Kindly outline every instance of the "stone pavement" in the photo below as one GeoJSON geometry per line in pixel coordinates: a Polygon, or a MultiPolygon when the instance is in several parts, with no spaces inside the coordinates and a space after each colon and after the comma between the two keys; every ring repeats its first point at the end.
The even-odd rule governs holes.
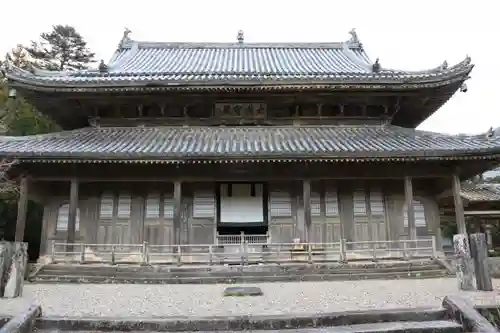
{"type": "MultiPolygon", "coordinates": [[[[0,315],[9,315],[26,308],[33,303],[42,304],[43,316],[65,316],[69,317],[88,316],[143,318],[174,316],[213,316],[246,315],[302,314],[356,310],[419,307],[440,307],[442,299],[448,295],[459,294],[478,304],[491,304],[500,303],[497,293],[500,288],[500,280],[494,280],[495,292],[459,292],[455,278],[441,278],[439,279],[403,280],[378,280],[319,282],[259,283],[254,285],[261,288],[265,295],[252,297],[224,297],[223,292],[226,287],[234,285],[140,285],[40,284],[25,284],[23,297],[16,299],[0,299],[0,315]]],[[[253,284],[243,284],[248,287],[253,284]]]]}

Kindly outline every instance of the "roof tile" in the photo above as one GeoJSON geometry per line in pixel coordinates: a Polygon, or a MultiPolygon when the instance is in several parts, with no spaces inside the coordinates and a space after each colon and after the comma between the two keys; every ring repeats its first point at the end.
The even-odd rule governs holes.
{"type": "Polygon", "coordinates": [[[341,82],[374,81],[378,83],[395,83],[420,81],[431,82],[446,80],[465,80],[472,67],[469,58],[455,66],[449,67],[437,67],[431,70],[415,72],[382,68],[379,72],[373,72],[373,63],[358,43],[345,43],[316,44],[312,43],[292,44],[279,43],[269,44],[155,43],[130,41],[117,51],[108,65],[106,72],[91,70],[68,72],[52,72],[36,70],[32,73],[18,69],[11,69],[6,73],[9,79],[23,83],[38,83],[60,85],[98,84],[102,85],[111,84],[123,85],[140,84],[180,84],[185,83],[194,84],[198,83],[231,84],[247,83],[260,84],[268,83],[299,84],[318,82],[324,84],[341,82]]]}
{"type": "Polygon", "coordinates": [[[479,184],[472,187],[463,187],[461,190],[461,196],[465,199],[472,202],[481,202],[496,201],[500,201],[500,184],[479,184]]]}
{"type": "Polygon", "coordinates": [[[359,126],[255,127],[99,127],[41,135],[22,137],[0,137],[0,156],[64,158],[95,158],[144,159],[223,158],[332,158],[351,157],[374,158],[379,157],[446,156],[463,154],[500,153],[500,142],[491,139],[444,135],[387,125],[365,125],[359,126]]]}

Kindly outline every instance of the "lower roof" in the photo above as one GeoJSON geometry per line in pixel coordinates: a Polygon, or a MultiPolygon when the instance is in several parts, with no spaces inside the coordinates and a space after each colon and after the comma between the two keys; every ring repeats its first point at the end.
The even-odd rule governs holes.
{"type": "Polygon", "coordinates": [[[454,136],[421,131],[393,126],[392,125],[337,126],[225,127],[93,127],[70,131],[40,135],[20,137],[0,137],[0,156],[17,158],[34,161],[64,160],[73,161],[136,161],[175,162],[184,162],[188,160],[293,160],[300,159],[309,160],[368,161],[385,160],[404,161],[430,159],[498,158],[500,154],[500,141],[496,137],[478,136],[454,136]]]}
{"type": "Polygon", "coordinates": [[[471,202],[489,202],[500,201],[500,184],[487,183],[485,184],[478,184],[471,186],[464,186],[461,190],[461,197],[471,202]]]}

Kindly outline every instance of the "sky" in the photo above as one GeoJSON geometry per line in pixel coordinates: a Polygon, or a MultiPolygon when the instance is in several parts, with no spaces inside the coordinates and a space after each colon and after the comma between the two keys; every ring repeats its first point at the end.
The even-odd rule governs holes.
{"type": "MultiPolygon", "coordinates": [[[[383,67],[395,69],[422,70],[437,67],[446,60],[451,67],[469,55],[476,66],[467,82],[468,89],[466,93],[457,92],[451,100],[421,125],[419,129],[453,134],[486,132],[490,127],[500,127],[500,108],[495,91],[500,75],[500,63],[498,37],[492,32],[500,30],[500,19],[495,1],[489,0],[466,1],[462,0],[376,0],[352,0],[348,1],[330,0],[252,0],[142,0],[138,1],[112,0],[85,0],[85,6],[79,6],[77,2],[58,0],[24,0],[21,8],[14,8],[0,18],[0,54],[4,54],[18,44],[27,44],[31,40],[37,40],[39,33],[51,30],[53,24],[66,24],[74,26],[83,36],[98,58],[108,61],[121,38],[125,27],[132,31],[130,37],[135,40],[197,42],[235,42],[238,30],[244,30],[245,42],[336,42],[349,40],[348,31],[354,27],[369,56],[374,60],[378,57],[383,67]]],[[[9,2],[9,6],[16,7],[16,3],[9,2]]]]}

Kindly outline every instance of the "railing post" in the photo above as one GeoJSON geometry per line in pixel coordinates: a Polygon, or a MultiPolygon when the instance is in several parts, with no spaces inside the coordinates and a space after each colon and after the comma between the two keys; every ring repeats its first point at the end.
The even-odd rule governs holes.
{"type": "Polygon", "coordinates": [[[114,244],[112,245],[111,246],[111,265],[115,265],[116,264],[116,260],[115,255],[116,245],[114,244]]]}
{"type": "Polygon", "coordinates": [[[56,259],[55,260],[56,256],[56,242],[57,241],[53,240],[51,242],[51,259],[52,263],[55,263],[56,259]]]}
{"type": "Polygon", "coordinates": [[[214,244],[218,246],[219,244],[219,232],[217,231],[216,230],[215,235],[214,244]]]}
{"type": "Polygon", "coordinates": [[[312,264],[313,261],[312,256],[312,247],[311,243],[307,243],[308,259],[308,263],[312,264]]]}
{"type": "Polygon", "coordinates": [[[372,261],[375,262],[377,261],[377,248],[376,243],[372,243],[372,261]]]}
{"type": "Polygon", "coordinates": [[[177,265],[180,266],[182,265],[182,250],[180,245],[178,245],[176,246],[177,252],[177,265]]]}
{"type": "Polygon", "coordinates": [[[80,264],[84,264],[85,260],[85,244],[83,243],[81,244],[79,245],[81,245],[80,252],[80,264]]]}
{"type": "Polygon", "coordinates": [[[213,265],[213,246],[211,245],[209,245],[209,264],[210,266],[213,265]]]}
{"type": "Polygon", "coordinates": [[[149,263],[148,242],[146,241],[144,241],[142,245],[142,264],[144,265],[148,265],[149,263]]]}
{"type": "MultiPolygon", "coordinates": [[[[245,245],[243,241],[240,244],[240,260],[241,258],[240,264],[243,266],[245,262],[245,245]]],[[[242,233],[243,235],[243,232],[242,233]]]]}
{"type": "Polygon", "coordinates": [[[245,240],[245,238],[244,231],[241,231],[240,236],[240,243],[243,244],[245,240]]]}
{"type": "Polygon", "coordinates": [[[346,239],[342,238],[340,241],[340,261],[343,263],[347,263],[346,245],[346,239]]]}
{"type": "MultiPolygon", "coordinates": [[[[281,243],[280,243],[278,244],[277,244],[276,261],[279,265],[280,262],[281,252],[281,243]]],[[[292,256],[291,261],[293,261],[293,254],[292,256]]]]}
{"type": "Polygon", "coordinates": [[[403,244],[403,260],[407,260],[408,259],[407,250],[407,240],[402,240],[403,244]]]}
{"type": "Polygon", "coordinates": [[[432,240],[431,238],[432,244],[432,258],[434,259],[438,257],[437,251],[436,238],[435,236],[432,236],[432,240]]]}

